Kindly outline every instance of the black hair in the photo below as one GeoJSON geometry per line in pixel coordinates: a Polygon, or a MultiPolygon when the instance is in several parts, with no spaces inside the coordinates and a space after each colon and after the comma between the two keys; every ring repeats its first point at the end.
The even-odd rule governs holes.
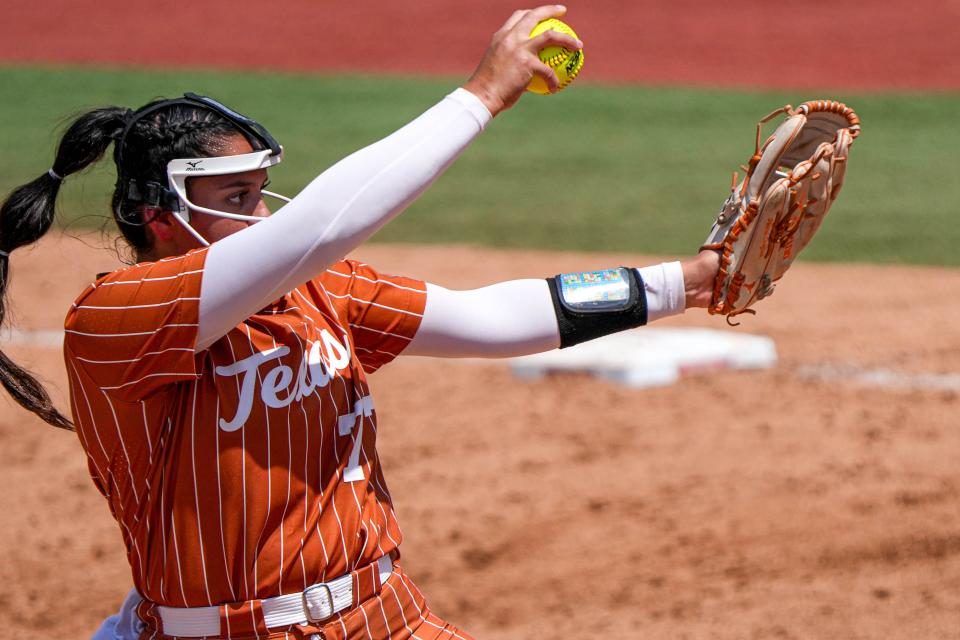
{"type": "MultiPolygon", "coordinates": [[[[131,188],[131,184],[142,185],[152,182],[167,185],[166,166],[174,158],[205,157],[216,155],[225,138],[242,132],[234,124],[214,110],[198,105],[174,103],[167,108],[156,108],[163,100],[155,100],[136,112],[116,106],[94,109],[76,117],[61,138],[51,170],[32,181],[13,190],[0,207],[0,325],[5,317],[10,252],[39,240],[51,228],[55,215],[55,204],[63,178],[81,171],[101,159],[111,144],[115,144],[114,155],[118,178],[111,202],[113,216],[123,236],[137,256],[149,251],[153,243],[144,218],[146,208],[145,189],[131,188]],[[148,111],[143,117],[137,117],[138,112],[148,111]]],[[[19,404],[53,426],[72,430],[72,423],[56,409],[44,387],[31,373],[20,367],[0,350],[0,383],[19,404]]]]}

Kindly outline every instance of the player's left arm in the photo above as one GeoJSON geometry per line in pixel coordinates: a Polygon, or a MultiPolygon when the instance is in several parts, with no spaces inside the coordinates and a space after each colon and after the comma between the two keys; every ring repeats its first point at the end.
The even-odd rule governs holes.
{"type": "Polygon", "coordinates": [[[545,279],[512,280],[468,291],[454,291],[428,283],[426,304],[421,324],[404,354],[439,357],[476,357],[489,358],[512,357],[547,351],[641,325],[662,318],[683,313],[686,308],[708,306],[719,259],[715,252],[705,251],[694,258],[680,262],[665,263],[633,270],[638,291],[633,303],[623,308],[579,314],[564,308],[558,299],[558,290],[545,279]]]}

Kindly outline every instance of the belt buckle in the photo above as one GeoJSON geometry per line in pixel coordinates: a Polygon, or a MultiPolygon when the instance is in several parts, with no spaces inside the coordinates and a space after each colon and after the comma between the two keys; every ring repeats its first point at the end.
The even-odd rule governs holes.
{"type": "Polygon", "coordinates": [[[334,605],[332,592],[327,583],[319,583],[309,587],[302,592],[302,599],[305,613],[308,622],[315,623],[320,622],[333,615],[334,611],[334,605]],[[310,597],[320,593],[325,593],[326,598],[322,601],[315,601],[310,597]]]}

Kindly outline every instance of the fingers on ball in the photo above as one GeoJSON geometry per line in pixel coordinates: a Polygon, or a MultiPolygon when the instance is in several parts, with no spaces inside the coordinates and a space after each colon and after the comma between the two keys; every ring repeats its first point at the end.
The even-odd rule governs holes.
{"type": "Polygon", "coordinates": [[[577,38],[568,34],[563,33],[550,29],[530,39],[530,46],[535,51],[539,51],[546,48],[555,46],[564,48],[570,50],[581,50],[584,44],[577,38]]]}
{"type": "Polygon", "coordinates": [[[566,12],[566,7],[562,5],[544,5],[528,11],[517,24],[518,28],[525,30],[528,35],[538,23],[551,18],[557,18],[563,16],[566,12]]]}
{"type": "Polygon", "coordinates": [[[510,17],[503,25],[500,30],[501,32],[508,31],[517,25],[524,17],[530,10],[516,10],[510,17]]]}
{"type": "Polygon", "coordinates": [[[538,61],[533,64],[533,70],[534,74],[542,78],[546,84],[551,94],[552,93],[556,93],[560,88],[560,83],[554,69],[538,60],[538,61]]]}

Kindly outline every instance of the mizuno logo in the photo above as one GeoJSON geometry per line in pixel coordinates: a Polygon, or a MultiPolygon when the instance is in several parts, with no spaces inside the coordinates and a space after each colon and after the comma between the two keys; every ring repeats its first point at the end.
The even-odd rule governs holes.
{"type": "Polygon", "coordinates": [[[192,161],[194,162],[188,161],[185,163],[189,165],[189,166],[195,169],[196,169],[198,164],[199,165],[202,161],[203,160],[199,160],[197,161],[192,161]]]}

